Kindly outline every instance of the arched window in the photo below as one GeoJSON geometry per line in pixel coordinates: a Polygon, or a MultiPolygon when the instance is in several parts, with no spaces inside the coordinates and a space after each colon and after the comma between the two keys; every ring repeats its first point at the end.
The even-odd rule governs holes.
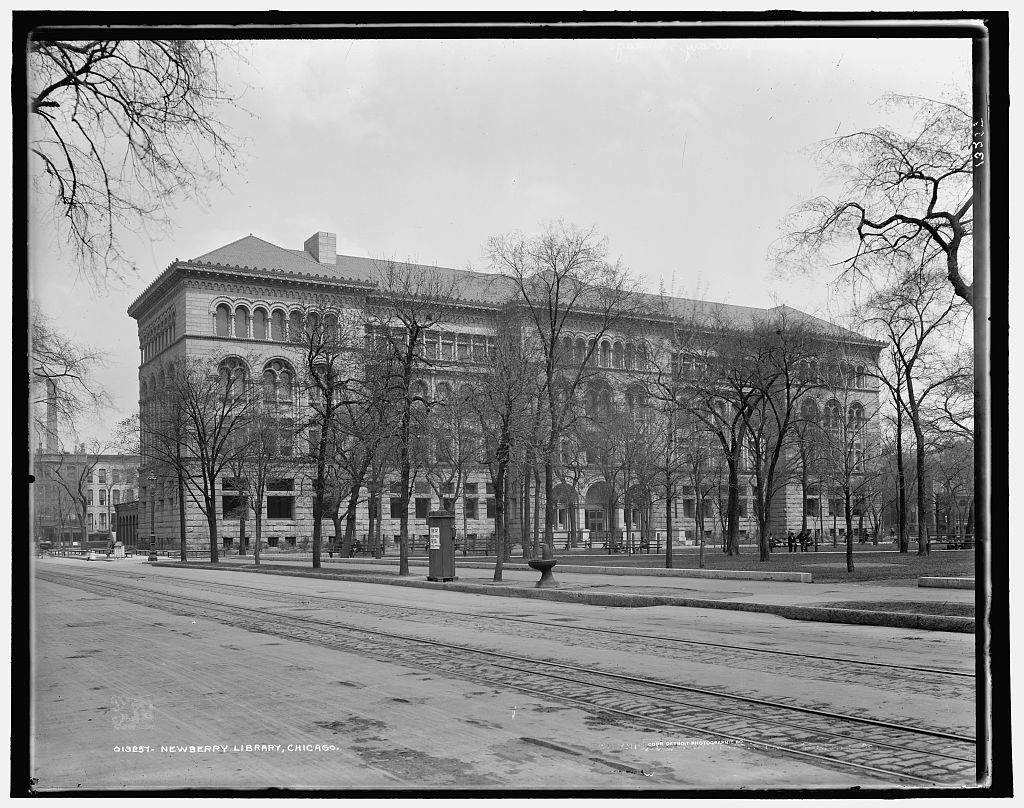
{"type": "Polygon", "coordinates": [[[237,397],[243,394],[247,373],[246,364],[239,357],[229,357],[221,361],[219,368],[220,383],[224,398],[237,397]]]}
{"type": "Polygon", "coordinates": [[[591,362],[597,362],[599,358],[596,348],[597,344],[596,339],[590,339],[588,342],[588,354],[591,358],[591,362]]]}
{"type": "Polygon", "coordinates": [[[267,314],[265,310],[261,308],[256,308],[253,313],[252,326],[252,335],[254,339],[263,340],[267,340],[267,314]]]}
{"type": "Polygon", "coordinates": [[[586,343],[582,337],[577,337],[574,344],[573,355],[573,360],[574,364],[578,365],[582,364],[586,355],[586,343]]]}
{"type": "Polygon", "coordinates": [[[325,337],[328,341],[336,343],[340,340],[340,334],[338,324],[338,317],[332,313],[327,313],[324,318],[324,325],[325,337]]]}
{"type": "Polygon", "coordinates": [[[225,304],[221,304],[216,307],[215,322],[215,331],[216,335],[225,337],[229,335],[229,326],[230,308],[225,304]]]}
{"type": "Polygon", "coordinates": [[[858,446],[862,446],[864,426],[864,408],[859,402],[855,402],[849,406],[848,415],[848,425],[854,437],[854,441],[858,446]]]}
{"type": "Polygon", "coordinates": [[[818,422],[819,414],[817,404],[811,399],[806,399],[801,406],[801,417],[807,424],[817,424],[818,422]]]}
{"type": "Polygon", "coordinates": [[[299,342],[303,340],[303,318],[301,313],[297,311],[293,311],[289,316],[289,339],[293,342],[299,342]]]}
{"type": "Polygon", "coordinates": [[[564,363],[568,363],[571,361],[573,353],[573,339],[569,336],[565,336],[562,341],[562,354],[561,361],[564,363]]]}
{"type": "Polygon", "coordinates": [[[235,311],[234,318],[234,334],[236,338],[243,339],[248,337],[248,311],[246,307],[242,306],[238,306],[235,311]]]}
{"type": "Polygon", "coordinates": [[[306,321],[307,327],[310,332],[315,332],[319,326],[320,318],[317,312],[313,311],[309,311],[306,317],[306,321]]]}
{"type": "Polygon", "coordinates": [[[840,405],[836,400],[832,400],[825,404],[824,413],[824,422],[823,426],[828,433],[834,436],[838,436],[840,431],[842,420],[842,414],[840,405]]]}
{"type": "Polygon", "coordinates": [[[623,343],[617,341],[613,347],[613,367],[620,369],[624,367],[624,348],[623,343]]]}
{"type": "Polygon", "coordinates": [[[624,365],[626,369],[634,369],[635,365],[635,346],[631,343],[627,343],[624,352],[624,365]]]}
{"type": "Polygon", "coordinates": [[[611,412],[611,391],[608,389],[604,389],[599,394],[598,411],[599,417],[609,417],[611,412]]]}
{"type": "Polygon", "coordinates": [[[601,344],[599,365],[606,368],[611,366],[611,343],[605,339],[601,344]]]}
{"type": "Polygon", "coordinates": [[[452,389],[450,384],[446,382],[441,382],[436,385],[436,399],[444,404],[449,401],[451,397],[452,389]]]}
{"type": "Polygon", "coordinates": [[[283,342],[285,339],[285,315],[283,311],[279,309],[275,309],[272,313],[271,326],[271,339],[274,341],[283,342]]]}
{"type": "Polygon", "coordinates": [[[855,371],[855,386],[858,388],[863,388],[867,386],[867,380],[866,369],[864,365],[857,365],[855,371]]]}
{"type": "Polygon", "coordinates": [[[283,360],[275,359],[267,363],[264,368],[263,379],[263,393],[264,401],[268,403],[279,402],[291,402],[293,394],[292,384],[293,386],[294,373],[291,367],[283,360]]]}
{"type": "Polygon", "coordinates": [[[426,383],[422,380],[415,380],[411,386],[411,392],[414,398],[418,398],[424,402],[429,402],[429,391],[426,383]]]}

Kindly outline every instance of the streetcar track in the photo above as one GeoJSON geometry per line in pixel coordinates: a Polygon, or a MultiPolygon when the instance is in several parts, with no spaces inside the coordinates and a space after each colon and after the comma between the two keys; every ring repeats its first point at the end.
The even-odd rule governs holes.
{"type": "MultiPolygon", "coordinates": [[[[773,655],[825,662],[833,662],[911,674],[931,674],[972,680],[976,678],[976,672],[903,665],[796,652],[687,639],[597,627],[569,625],[509,616],[476,613],[472,614],[455,614],[449,611],[427,607],[412,607],[331,595],[305,594],[295,596],[304,601],[314,600],[371,606],[376,608],[400,610],[411,614],[434,613],[450,618],[483,619],[538,626],[568,632],[588,632],[606,634],[622,638],[669,642],[680,645],[713,648],[757,654],[773,655]]],[[[287,599],[287,594],[248,585],[217,582],[214,586],[248,591],[264,597],[271,595],[287,599]]],[[[192,580],[175,578],[174,581],[183,581],[203,591],[213,591],[213,587],[205,589],[201,583],[192,580]]],[[[111,572],[119,577],[138,579],[144,578],[133,573],[111,572]]]]}
{"type": "Polygon", "coordinates": [[[429,639],[349,626],[332,621],[141,589],[132,593],[93,576],[45,574],[40,577],[51,582],[104,592],[132,602],[131,594],[150,607],[160,600],[173,606],[223,613],[220,620],[246,629],[319,644],[390,661],[443,672],[452,675],[569,702],[589,712],[597,710],[661,726],[686,729],[807,758],[832,765],[926,783],[939,783],[951,777],[964,778],[967,766],[951,771],[954,764],[967,764],[973,772],[974,757],[908,746],[908,739],[923,735],[955,745],[969,745],[973,753],[974,739],[947,733],[899,726],[856,717],[725,694],[543,660],[537,660],[429,639]],[[771,709],[783,715],[791,713],[868,726],[883,737],[858,738],[845,733],[808,727],[761,715],[747,715],[712,705],[697,705],[656,693],[623,689],[622,681],[642,688],[699,695],[726,702],[748,702],[762,710],[771,709]],[[923,777],[871,764],[878,758],[889,761],[911,752],[926,757],[934,774],[923,777]],[[743,722],[756,724],[755,739],[709,726],[709,714],[716,721],[739,718],[741,731],[750,732],[743,722]],[[823,742],[841,750],[842,757],[823,755],[790,745],[818,748],[823,742]],[[441,659],[437,664],[428,664],[422,647],[429,646],[441,659]],[[513,678],[495,681],[494,668],[507,671],[513,678]],[[358,637],[364,644],[341,638],[337,636],[339,630],[358,637]],[[249,625],[240,613],[254,615],[256,622],[249,625]],[[275,620],[285,626],[278,631],[266,623],[275,620]],[[864,748],[885,750],[884,754],[865,753],[864,748]],[[486,664],[468,660],[466,655],[487,660],[486,664]],[[366,648],[366,642],[375,643],[381,648],[366,648]],[[396,650],[395,642],[410,647],[396,650]],[[940,758],[948,761],[945,768],[937,762],[940,758]],[[584,675],[599,681],[580,681],[584,675]],[[884,731],[896,735],[886,740],[884,731]],[[616,687],[603,680],[615,680],[616,687]],[[325,628],[334,632],[325,636],[325,628]],[[313,636],[302,636],[304,630],[313,636]]]}

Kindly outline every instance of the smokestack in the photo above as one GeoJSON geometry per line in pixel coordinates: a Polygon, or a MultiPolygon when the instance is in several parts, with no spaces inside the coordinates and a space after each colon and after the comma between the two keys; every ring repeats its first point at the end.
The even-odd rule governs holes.
{"type": "Polygon", "coordinates": [[[304,248],[318,263],[336,265],[336,234],[322,231],[313,234],[304,243],[304,248]]]}
{"type": "Polygon", "coordinates": [[[57,451],[58,435],[56,396],[56,386],[52,379],[48,379],[46,383],[47,387],[46,412],[46,451],[52,453],[57,451]]]}

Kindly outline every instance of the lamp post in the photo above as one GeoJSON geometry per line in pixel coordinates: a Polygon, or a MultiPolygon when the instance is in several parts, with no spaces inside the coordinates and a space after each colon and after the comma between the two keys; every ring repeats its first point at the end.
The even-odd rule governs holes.
{"type": "Polygon", "coordinates": [[[155,522],[155,502],[156,498],[155,483],[157,478],[155,473],[150,473],[149,477],[150,487],[150,506],[151,524],[149,561],[157,561],[156,545],[155,522]]]}

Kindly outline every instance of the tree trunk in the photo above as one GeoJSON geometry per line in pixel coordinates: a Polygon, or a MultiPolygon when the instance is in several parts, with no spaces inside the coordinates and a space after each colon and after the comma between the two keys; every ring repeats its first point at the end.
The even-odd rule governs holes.
{"type": "Polygon", "coordinates": [[[217,528],[216,505],[215,497],[211,496],[205,497],[206,505],[206,512],[210,542],[211,563],[219,563],[219,548],[217,544],[217,528]]]}
{"type": "Polygon", "coordinates": [[[261,533],[262,523],[261,506],[255,513],[255,525],[254,548],[254,563],[256,566],[260,565],[261,533]]]}
{"type": "Polygon", "coordinates": [[[505,531],[504,500],[505,486],[505,464],[499,462],[497,474],[492,480],[494,486],[495,512],[494,532],[496,560],[492,581],[497,582],[502,581],[504,559],[505,555],[505,545],[507,538],[505,531]]]}
{"type": "Polygon", "coordinates": [[[556,505],[553,495],[553,472],[552,457],[553,453],[549,447],[545,460],[544,479],[545,513],[544,536],[544,543],[553,554],[554,548],[553,533],[556,516],[555,509],[556,505]]]}
{"type": "Polygon", "coordinates": [[[846,524],[846,561],[848,574],[854,572],[853,544],[851,496],[848,487],[844,492],[844,512],[846,524]]]}
{"type": "MultiPolygon", "coordinates": [[[[185,494],[184,479],[179,462],[177,478],[177,483],[179,514],[180,550],[180,560],[186,563],[187,559],[186,519],[185,512],[185,494]]],[[[180,452],[178,456],[180,462],[180,452]]]]}
{"type": "Polygon", "coordinates": [[[909,542],[906,495],[906,477],[903,442],[903,415],[902,408],[897,404],[896,449],[897,477],[897,525],[899,553],[909,553],[909,542]]]}
{"type": "Polygon", "coordinates": [[[245,546],[245,521],[244,517],[239,519],[239,545],[238,554],[241,558],[246,555],[245,546]]]}
{"type": "Polygon", "coordinates": [[[521,506],[522,520],[521,524],[522,544],[522,550],[523,558],[528,559],[532,557],[531,553],[532,549],[530,535],[530,495],[529,480],[527,471],[530,467],[528,455],[526,465],[523,470],[522,477],[522,495],[521,506]]]}
{"type": "Polygon", "coordinates": [[[542,541],[540,527],[540,509],[541,477],[539,469],[534,467],[534,492],[533,515],[534,521],[533,528],[533,532],[531,544],[532,548],[532,553],[531,557],[537,558],[541,558],[540,546],[542,541]]]}
{"type": "Polygon", "coordinates": [[[673,503],[673,493],[672,476],[670,471],[666,468],[666,478],[665,482],[666,502],[665,518],[666,532],[666,568],[673,568],[674,559],[673,556],[673,515],[672,511],[673,503]]]}
{"type": "Polygon", "coordinates": [[[923,432],[919,425],[915,422],[916,454],[917,501],[918,523],[918,555],[930,555],[930,536],[928,524],[929,512],[927,505],[927,495],[925,475],[926,458],[923,432]]]}
{"type": "Polygon", "coordinates": [[[727,461],[728,469],[727,531],[726,542],[726,553],[730,556],[740,554],[739,541],[739,514],[738,489],[739,485],[738,476],[737,458],[731,456],[727,461]]]}

